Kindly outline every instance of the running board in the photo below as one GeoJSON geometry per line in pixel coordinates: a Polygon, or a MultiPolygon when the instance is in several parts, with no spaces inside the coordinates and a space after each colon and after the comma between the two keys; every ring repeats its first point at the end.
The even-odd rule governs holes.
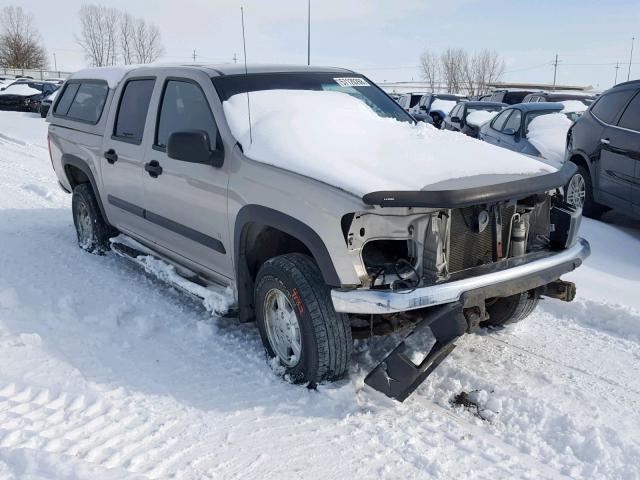
{"type": "Polygon", "coordinates": [[[156,278],[180,291],[195,300],[203,303],[206,309],[215,315],[227,317],[237,317],[237,310],[232,302],[232,295],[227,288],[219,284],[212,282],[198,274],[187,269],[170,263],[134,240],[121,235],[111,240],[111,248],[114,253],[134,263],[156,278]]]}
{"type": "Polygon", "coordinates": [[[391,398],[403,402],[433,371],[451,352],[455,347],[454,341],[468,330],[468,323],[463,313],[462,305],[455,303],[436,308],[416,324],[414,328],[394,350],[368,374],[364,381],[367,385],[391,398]],[[412,361],[412,351],[416,348],[411,345],[427,328],[431,329],[435,342],[424,359],[417,364],[412,361]]]}

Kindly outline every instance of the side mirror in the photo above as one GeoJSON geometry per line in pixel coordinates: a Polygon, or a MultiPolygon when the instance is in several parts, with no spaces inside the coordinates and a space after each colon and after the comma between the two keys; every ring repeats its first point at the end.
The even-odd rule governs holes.
{"type": "Polygon", "coordinates": [[[511,128],[507,128],[502,131],[503,134],[508,135],[514,136],[516,133],[515,129],[511,128]]]}
{"type": "Polygon", "coordinates": [[[167,154],[170,158],[187,162],[209,164],[219,168],[223,165],[224,157],[224,153],[222,149],[211,150],[210,141],[208,133],[202,130],[189,130],[185,131],[175,132],[170,135],[167,144],[167,154]]]}
{"type": "Polygon", "coordinates": [[[454,117],[451,117],[450,121],[456,123],[460,123],[461,121],[460,117],[456,116],[452,116],[454,117]]]}

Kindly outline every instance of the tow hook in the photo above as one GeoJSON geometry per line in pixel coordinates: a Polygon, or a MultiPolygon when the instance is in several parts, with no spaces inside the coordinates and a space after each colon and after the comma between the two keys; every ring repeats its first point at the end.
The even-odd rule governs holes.
{"type": "Polygon", "coordinates": [[[561,280],[556,280],[543,286],[538,289],[540,295],[546,297],[553,298],[567,302],[570,302],[574,300],[576,293],[576,287],[574,283],[561,280]]]}

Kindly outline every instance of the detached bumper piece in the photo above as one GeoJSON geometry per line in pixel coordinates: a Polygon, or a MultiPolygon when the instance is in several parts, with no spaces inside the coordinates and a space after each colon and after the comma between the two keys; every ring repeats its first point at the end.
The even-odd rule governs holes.
{"type": "Polygon", "coordinates": [[[450,353],[455,347],[454,340],[466,332],[469,324],[463,313],[463,309],[460,302],[439,307],[435,309],[418,323],[410,334],[381,362],[365,377],[365,384],[389,397],[401,402],[405,400],[450,353]],[[415,336],[420,336],[429,327],[436,340],[427,355],[417,365],[412,362],[411,340],[415,336]]]}

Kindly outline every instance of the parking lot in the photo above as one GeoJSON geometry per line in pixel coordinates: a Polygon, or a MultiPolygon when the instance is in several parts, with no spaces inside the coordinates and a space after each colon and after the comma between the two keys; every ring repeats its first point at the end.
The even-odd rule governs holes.
{"type": "Polygon", "coordinates": [[[0,475],[27,472],[37,478],[286,478],[307,477],[448,478],[639,478],[640,379],[634,367],[640,358],[640,223],[616,212],[609,212],[599,221],[584,218],[580,233],[591,242],[592,254],[583,267],[565,277],[579,285],[574,303],[543,301],[527,321],[496,331],[485,329],[457,340],[457,349],[405,403],[394,402],[363,385],[364,376],[389,345],[389,338],[357,341],[348,379],[309,390],[286,383],[269,371],[255,325],[213,317],[199,304],[115,255],[94,256],[77,249],[68,196],[58,186],[47,151],[46,124],[37,113],[0,112],[0,332],[0,475]],[[475,392],[478,407],[466,409],[450,402],[460,391],[475,392]]]}

